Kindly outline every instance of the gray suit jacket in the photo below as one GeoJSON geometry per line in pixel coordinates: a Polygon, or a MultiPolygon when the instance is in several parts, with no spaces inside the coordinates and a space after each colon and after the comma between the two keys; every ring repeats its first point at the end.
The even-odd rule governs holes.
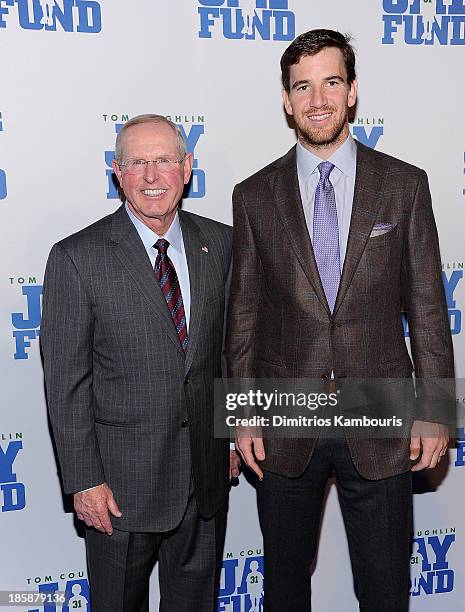
{"type": "Polygon", "coordinates": [[[179,214],[189,269],[191,293],[191,311],[188,353],[184,354],[170,314],[141,240],[123,206],[118,211],[53,246],[46,268],[41,338],[48,406],[59,458],[65,493],[73,493],[107,481],[124,516],[113,520],[114,527],[130,531],[165,531],[174,528],[180,521],[185,510],[192,474],[199,511],[206,517],[211,516],[225,503],[228,489],[229,450],[227,440],[213,439],[213,381],[220,376],[225,304],[225,286],[230,265],[231,245],[231,227],[183,211],[179,214]]]}
{"type": "MultiPolygon", "coordinates": [[[[413,370],[418,378],[454,377],[453,351],[442,279],[439,247],[426,174],[422,170],[357,143],[357,165],[353,209],[346,256],[334,312],[330,312],[323,289],[306,224],[298,184],[295,147],[284,156],[235,187],[233,198],[234,220],[233,266],[226,347],[229,377],[241,378],[329,378],[333,370],[337,378],[381,378],[410,377],[413,370]],[[407,352],[401,319],[402,306],[408,312],[414,367],[407,352]],[[394,228],[384,234],[371,236],[374,224],[389,223],[394,228]]],[[[349,439],[348,444],[356,468],[366,478],[378,480],[410,469],[408,439],[370,440],[349,439]]],[[[316,443],[316,439],[278,440],[266,440],[266,459],[263,468],[290,476],[300,475],[307,466],[316,443]]],[[[417,416],[423,420],[436,420],[432,405],[424,401],[417,416]]]]}

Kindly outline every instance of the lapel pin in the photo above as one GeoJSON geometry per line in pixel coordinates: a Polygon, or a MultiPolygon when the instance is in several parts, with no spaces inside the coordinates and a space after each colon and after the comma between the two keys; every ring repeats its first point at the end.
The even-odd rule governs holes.
{"type": "Polygon", "coordinates": [[[203,250],[206,254],[207,253],[209,252],[207,247],[205,246],[202,247],[202,252],[203,250]]]}

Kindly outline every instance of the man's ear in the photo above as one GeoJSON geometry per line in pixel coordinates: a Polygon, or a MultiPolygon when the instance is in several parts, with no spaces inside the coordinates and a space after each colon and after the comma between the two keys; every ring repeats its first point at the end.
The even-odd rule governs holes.
{"type": "Polygon", "coordinates": [[[193,163],[193,154],[191,153],[187,153],[183,163],[184,179],[184,184],[187,185],[190,179],[192,171],[193,163]]]}
{"type": "Polygon", "coordinates": [[[356,79],[353,80],[351,84],[349,89],[348,98],[348,107],[350,108],[354,106],[356,102],[358,89],[358,83],[356,79]]]}
{"type": "Polygon", "coordinates": [[[293,112],[289,97],[289,92],[287,92],[284,88],[282,91],[282,97],[286,112],[290,115],[293,115],[293,112]]]}
{"type": "Polygon", "coordinates": [[[121,169],[118,163],[114,158],[112,161],[112,166],[113,170],[117,177],[120,187],[122,184],[122,174],[121,169]]]}

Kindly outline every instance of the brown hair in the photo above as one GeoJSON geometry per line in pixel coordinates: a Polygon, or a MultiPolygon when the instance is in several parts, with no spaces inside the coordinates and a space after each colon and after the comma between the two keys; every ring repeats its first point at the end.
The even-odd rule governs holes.
{"type": "Polygon", "coordinates": [[[344,59],[347,75],[347,81],[349,86],[356,78],[355,65],[355,53],[353,48],[350,43],[351,39],[350,35],[344,35],[337,31],[325,29],[315,29],[302,34],[295,39],[285,51],[280,61],[282,77],[282,83],[285,90],[290,92],[290,83],[289,78],[290,66],[297,64],[303,56],[318,54],[323,49],[329,47],[334,47],[340,49],[344,59]]]}

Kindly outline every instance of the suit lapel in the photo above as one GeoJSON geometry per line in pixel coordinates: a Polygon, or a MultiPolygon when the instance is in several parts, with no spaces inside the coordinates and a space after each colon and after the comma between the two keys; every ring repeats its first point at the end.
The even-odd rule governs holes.
{"type": "MultiPolygon", "coordinates": [[[[355,186],[349,235],[342,275],[333,315],[335,315],[343,300],[359,262],[376,219],[383,187],[384,175],[376,163],[374,155],[370,149],[357,142],[357,161],[355,186]]],[[[321,281],[303,210],[297,174],[296,152],[295,147],[280,161],[272,185],[276,200],[277,209],[287,233],[290,244],[317,296],[330,316],[330,311],[321,281]]]]}
{"type": "Polygon", "coordinates": [[[186,356],[186,361],[185,368],[186,372],[190,369],[198,344],[203,313],[205,292],[206,277],[208,253],[201,249],[208,246],[203,238],[199,228],[189,215],[183,211],[179,211],[179,215],[189,272],[191,305],[190,310],[189,337],[189,344],[186,356]]]}
{"type": "Polygon", "coordinates": [[[162,292],[156,280],[155,275],[146,251],[140,238],[123,205],[113,216],[111,238],[114,244],[114,253],[119,262],[132,278],[139,291],[146,299],[163,325],[168,336],[180,352],[184,355],[173,321],[162,292]]]}
{"type": "Polygon", "coordinates": [[[375,162],[375,157],[371,150],[357,142],[357,152],[356,175],[351,221],[346,252],[339,289],[333,315],[335,315],[341,304],[349,287],[375,222],[381,199],[384,179],[384,175],[375,162]]]}
{"type": "Polygon", "coordinates": [[[307,277],[320,301],[329,314],[329,308],[321,281],[305,219],[298,181],[296,158],[296,148],[294,147],[281,161],[274,178],[272,188],[275,198],[277,209],[287,233],[288,240],[307,277]]]}

